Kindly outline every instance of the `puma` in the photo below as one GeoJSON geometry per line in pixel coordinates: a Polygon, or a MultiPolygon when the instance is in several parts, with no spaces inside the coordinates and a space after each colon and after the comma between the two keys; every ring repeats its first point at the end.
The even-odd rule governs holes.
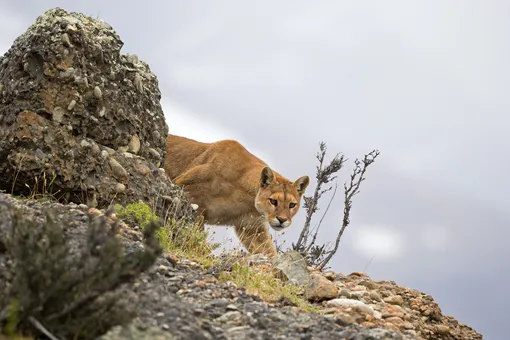
{"type": "Polygon", "coordinates": [[[263,161],[252,154],[238,142],[233,140],[223,140],[211,143],[200,142],[184,137],[168,134],[166,141],[166,154],[164,162],[164,170],[172,182],[182,188],[191,202],[198,205],[198,213],[203,216],[202,229],[204,224],[215,225],[233,226],[239,239],[248,252],[274,257],[277,252],[268,229],[269,224],[275,231],[280,231],[290,226],[293,218],[299,210],[301,199],[309,183],[309,176],[303,176],[292,182],[273,170],[263,161]]]}

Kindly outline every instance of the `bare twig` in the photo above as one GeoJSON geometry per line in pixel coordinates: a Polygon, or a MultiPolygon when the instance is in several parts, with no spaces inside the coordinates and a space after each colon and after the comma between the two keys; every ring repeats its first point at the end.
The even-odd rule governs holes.
{"type": "Polygon", "coordinates": [[[353,196],[359,193],[361,182],[365,180],[364,175],[368,167],[375,161],[376,157],[380,154],[378,150],[373,150],[373,151],[365,155],[363,161],[355,160],[355,168],[350,177],[350,182],[348,187],[346,182],[344,185],[345,192],[344,207],[344,215],[341,229],[340,230],[335,241],[335,245],[333,249],[329,251],[327,256],[321,261],[317,267],[319,269],[323,269],[325,266],[331,259],[338,249],[340,240],[346,228],[350,222],[350,211],[352,207],[352,200],[353,196]]]}
{"type": "MultiPolygon", "coordinates": [[[[312,216],[317,210],[317,206],[318,200],[320,196],[320,192],[322,183],[318,181],[313,195],[313,198],[309,196],[304,196],[304,206],[307,212],[304,226],[301,232],[296,245],[298,247],[302,244],[306,244],[306,240],[308,236],[310,224],[312,216]]],[[[326,151],[326,147],[325,143],[321,142],[320,145],[320,150],[317,154],[316,158],[318,159],[319,163],[317,167],[317,173],[316,178],[319,179],[321,174],[323,170],[323,163],[326,151]]]]}
{"type": "Polygon", "coordinates": [[[368,268],[372,262],[375,256],[376,255],[373,255],[370,260],[369,260],[365,266],[365,267],[363,271],[365,274],[368,268]]]}
{"type": "Polygon", "coordinates": [[[31,316],[29,316],[28,319],[33,326],[45,335],[51,340],[59,340],[59,339],[49,332],[38,320],[31,316]]]}
{"type": "Polygon", "coordinates": [[[319,152],[315,155],[318,162],[316,173],[317,183],[314,192],[312,196],[303,196],[304,204],[303,206],[306,210],[305,222],[296,244],[292,243],[292,249],[297,251],[307,258],[308,264],[322,270],[338,250],[339,242],[346,228],[350,222],[349,218],[352,205],[352,199],[359,191],[361,182],[365,180],[364,176],[368,166],[374,162],[380,151],[375,150],[365,155],[362,161],[356,159],[354,163],[355,167],[350,177],[349,184],[344,183],[344,214],[341,226],[334,242],[326,242],[323,244],[316,244],[318,236],[322,223],[332,204],[337,192],[338,186],[335,180],[334,189],[326,208],[321,217],[318,224],[313,228],[311,228],[311,221],[313,216],[319,209],[319,202],[324,194],[333,189],[333,185],[323,189],[324,185],[336,179],[335,175],[343,166],[346,160],[343,155],[337,154],[327,167],[324,165],[327,148],[325,143],[321,141],[319,152]]]}
{"type": "Polygon", "coordinates": [[[323,194],[331,190],[331,186],[326,189],[322,189],[322,186],[336,179],[335,173],[339,171],[343,166],[343,165],[346,160],[343,155],[337,154],[330,163],[330,164],[324,167],[324,161],[327,150],[326,143],[321,142],[319,146],[320,149],[316,156],[316,157],[319,162],[316,173],[317,184],[313,196],[304,196],[304,207],[306,210],[306,216],[305,223],[297,242],[295,245],[293,243],[293,249],[300,251],[304,251],[307,247],[308,242],[308,238],[310,235],[310,225],[312,217],[318,210],[318,203],[323,194]]]}

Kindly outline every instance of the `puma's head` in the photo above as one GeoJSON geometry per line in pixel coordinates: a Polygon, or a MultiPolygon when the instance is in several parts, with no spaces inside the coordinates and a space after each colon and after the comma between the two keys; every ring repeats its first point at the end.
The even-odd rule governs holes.
{"type": "Polygon", "coordinates": [[[277,177],[269,167],[262,168],[260,176],[259,189],[255,201],[255,206],[258,211],[265,216],[266,220],[273,229],[279,231],[291,225],[292,219],[299,210],[301,198],[305,190],[309,183],[309,176],[302,176],[295,181],[291,182],[281,177],[277,177]]]}

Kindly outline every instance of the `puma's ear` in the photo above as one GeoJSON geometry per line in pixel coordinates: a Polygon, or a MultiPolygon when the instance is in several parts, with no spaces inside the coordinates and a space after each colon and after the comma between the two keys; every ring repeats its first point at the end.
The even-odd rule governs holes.
{"type": "Polygon", "coordinates": [[[272,170],[268,167],[264,167],[261,172],[260,181],[260,186],[262,187],[266,187],[273,181],[274,177],[272,170]]]}
{"type": "Polygon", "coordinates": [[[303,176],[299,178],[298,178],[293,184],[296,188],[299,194],[302,195],[305,191],[309,183],[309,177],[307,176],[303,176]]]}

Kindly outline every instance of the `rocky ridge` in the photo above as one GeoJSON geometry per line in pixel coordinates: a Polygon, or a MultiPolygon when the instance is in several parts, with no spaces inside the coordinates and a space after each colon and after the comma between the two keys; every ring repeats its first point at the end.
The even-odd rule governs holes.
{"type": "Polygon", "coordinates": [[[318,313],[325,315],[332,315],[348,322],[359,324],[364,327],[382,327],[394,330],[399,333],[416,335],[424,339],[482,339],[481,335],[468,326],[459,323],[455,318],[443,315],[439,306],[430,295],[405,287],[399,286],[393,281],[379,281],[371,280],[369,276],[360,272],[355,272],[347,275],[331,272],[316,274],[328,279],[329,283],[323,282],[324,289],[318,289],[314,297],[324,299],[322,303],[323,308],[318,313]],[[332,294],[323,296],[326,291],[335,290],[339,292],[332,299],[332,294]]]}
{"type": "MultiPolygon", "coordinates": [[[[320,272],[308,267],[310,279],[304,290],[303,295],[317,311],[312,313],[299,308],[288,301],[282,300],[275,303],[267,303],[255,294],[248,294],[245,289],[231,282],[220,283],[217,272],[208,270],[193,260],[167,253],[158,257],[149,271],[143,274],[133,283],[122,288],[122,305],[137,315],[130,324],[114,327],[100,339],[151,339],[155,337],[165,339],[355,339],[417,339],[472,340],[483,339],[480,334],[451,317],[442,315],[440,308],[430,295],[409,288],[398,286],[394,281],[375,281],[365,274],[355,272],[347,275],[331,272],[320,272]]],[[[22,209],[26,216],[39,216],[42,210],[56,209],[58,218],[70,217],[75,222],[70,230],[72,242],[80,243],[85,236],[87,212],[96,217],[104,215],[105,211],[81,205],[31,201],[20,201],[7,194],[0,194],[0,202],[10,202],[15,209],[22,209]]],[[[137,226],[120,221],[120,236],[127,248],[140,247],[143,236],[137,226]]],[[[255,264],[251,270],[272,272],[272,266],[266,264],[255,264]]],[[[0,272],[4,272],[9,259],[0,252],[0,272]]],[[[0,219],[0,236],[5,235],[7,224],[0,219]]]]}
{"type": "MultiPolygon", "coordinates": [[[[149,271],[145,272],[134,282],[119,288],[122,293],[121,301],[116,301],[127,311],[135,313],[135,319],[128,324],[114,327],[99,338],[104,340],[137,339],[305,339],[355,339],[360,340],[383,339],[416,339],[411,336],[401,335],[390,329],[363,327],[355,323],[350,323],[333,316],[324,316],[304,311],[284,303],[270,305],[261,300],[257,295],[249,294],[243,289],[230,282],[221,283],[216,276],[210,273],[197,263],[191,260],[171,254],[160,255],[149,271]]],[[[78,250],[87,233],[87,219],[104,216],[104,211],[73,203],[65,205],[58,203],[16,200],[10,195],[0,193],[0,206],[6,206],[6,202],[11,209],[20,209],[25,216],[33,216],[39,218],[44,211],[53,209],[58,220],[72,220],[72,227],[66,230],[74,247],[78,250]]],[[[119,237],[127,249],[141,247],[142,234],[133,226],[120,221],[119,237]]],[[[9,281],[9,270],[11,259],[0,246],[0,281],[9,281]]],[[[3,214],[0,218],[0,240],[5,238],[12,224],[6,211],[2,210],[3,214]]],[[[85,339],[89,339],[86,335],[81,335],[85,339]]],[[[114,218],[109,219],[113,224],[114,218]]]]}

